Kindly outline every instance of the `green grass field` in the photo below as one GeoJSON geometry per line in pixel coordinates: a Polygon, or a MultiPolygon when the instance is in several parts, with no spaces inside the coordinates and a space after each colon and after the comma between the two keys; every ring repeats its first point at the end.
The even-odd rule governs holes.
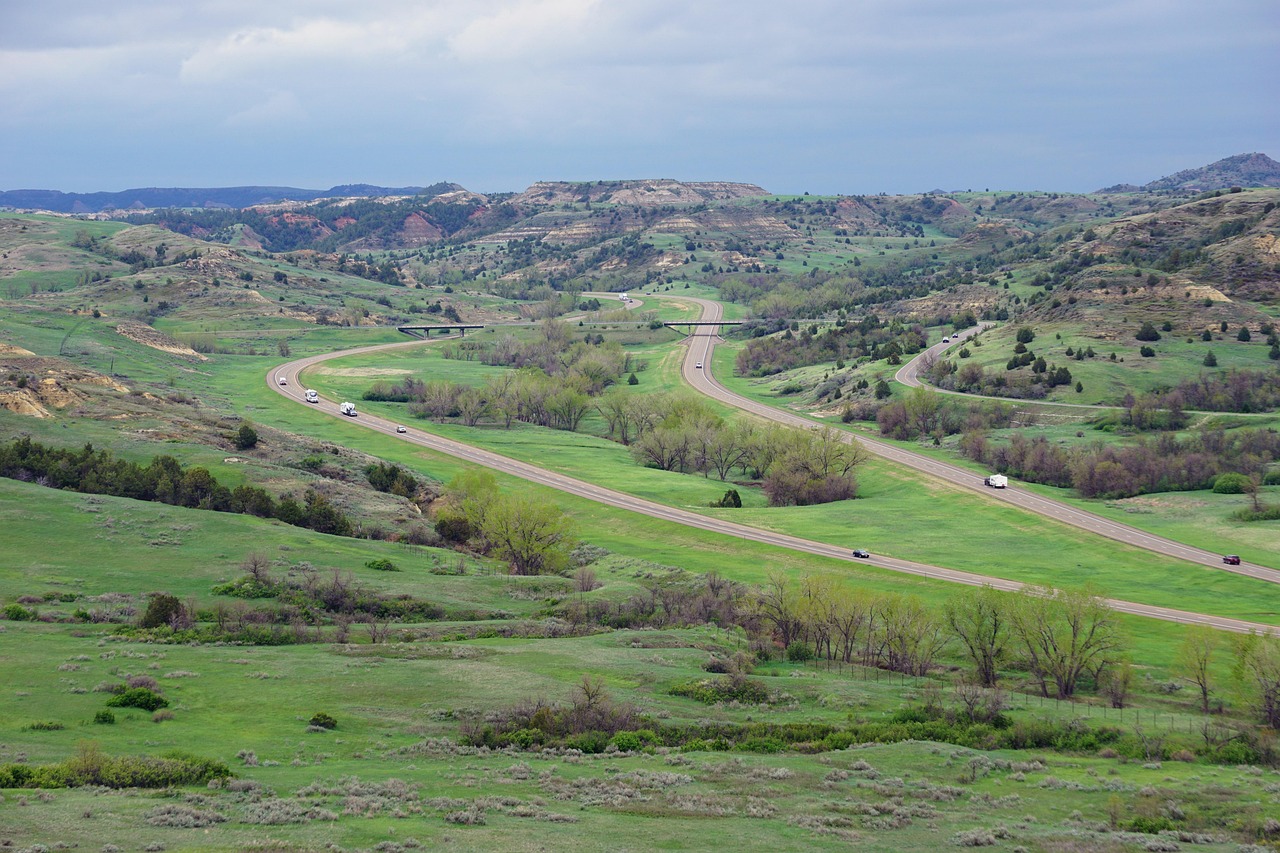
{"type": "MultiPolygon", "coordinates": [[[[602,587],[578,594],[570,577],[508,577],[495,562],[446,550],[327,536],[272,521],[48,489],[0,479],[0,608],[22,600],[42,621],[0,620],[0,765],[61,762],[93,746],[110,755],[157,755],[176,748],[226,761],[239,778],[212,788],[4,790],[0,796],[0,849],[304,851],[326,848],[390,851],[428,848],[537,850],[666,849],[808,850],[847,846],[886,851],[973,846],[1052,851],[1141,849],[1177,843],[1219,852],[1280,838],[1265,820],[1280,813],[1280,771],[1207,763],[1186,752],[1159,762],[1144,755],[1143,738],[1195,750],[1222,724],[1251,720],[1250,696],[1224,646],[1211,667],[1222,715],[1204,719],[1175,659],[1185,630],[1171,623],[1120,617],[1135,684],[1122,711],[1089,692],[1068,703],[1036,698],[1019,666],[1004,670],[1008,718],[1017,726],[1117,727],[1124,750],[976,750],[926,741],[857,744],[847,750],[767,752],[657,749],[639,753],[475,749],[458,745],[465,722],[526,701],[568,702],[584,674],[599,676],[614,701],[635,704],[657,727],[714,723],[876,723],[931,702],[957,709],[956,681],[964,659],[953,645],[930,678],[913,678],[857,667],[761,661],[753,674],[770,692],[769,703],[704,705],[670,690],[705,675],[706,661],[746,649],[745,634],[710,624],[680,629],[606,629],[584,636],[562,636],[557,606],[577,600],[621,601],[677,570],[760,584],[772,574],[829,576],[849,588],[916,595],[937,608],[956,588],[847,561],[816,558],[608,508],[499,474],[500,488],[525,492],[570,513],[580,539],[611,552],[592,565],[602,587]],[[359,623],[349,641],[275,646],[146,642],[119,637],[113,624],[73,621],[77,608],[141,608],[148,593],[166,591],[203,609],[240,603],[211,589],[242,574],[241,562],[254,551],[271,560],[272,570],[346,575],[379,593],[423,598],[446,609],[439,622],[394,624],[388,643],[374,643],[359,623]],[[112,725],[93,722],[109,696],[99,688],[131,676],[155,679],[173,716],[118,708],[112,725]],[[333,732],[307,729],[317,711],[337,719],[333,732]],[[495,636],[511,625],[530,625],[527,639],[495,636]],[[382,557],[402,571],[376,571],[365,564],[382,557]],[[494,635],[460,640],[467,629],[494,635]]],[[[641,468],[621,446],[586,432],[443,426],[414,421],[417,426],[636,495],[764,528],[971,571],[1061,585],[1098,584],[1109,596],[1274,622],[1280,600],[1269,585],[1119,547],[875,461],[860,470],[860,500],[818,507],[768,509],[758,491],[744,487],[742,510],[704,509],[728,487],[717,480],[641,468]]],[[[235,351],[195,362],[147,348],[118,335],[109,319],[15,307],[0,324],[0,340],[112,374],[132,390],[112,409],[99,396],[44,421],[0,411],[0,440],[23,434],[59,447],[93,443],[139,462],[167,452],[231,485],[273,476],[316,447],[341,445],[446,482],[464,465],[285,400],[264,384],[282,340],[298,356],[405,339],[389,329],[323,327],[309,331],[273,315],[229,322],[172,317],[156,324],[180,334],[209,334],[235,351]],[[296,446],[234,454],[197,431],[199,417],[247,418],[296,446]]],[[[1188,541],[1238,535],[1242,555],[1280,562],[1265,525],[1235,532],[1222,519],[1239,498],[1186,493],[1088,507],[1188,541]]],[[[443,359],[428,346],[386,355],[342,358],[308,376],[326,394],[354,398],[375,379],[412,374],[476,384],[500,368],[443,359]]],[[[605,332],[649,362],[632,394],[681,388],[679,334],[620,324],[605,332]]],[[[664,319],[687,318],[697,310],[679,297],[714,292],[681,284],[643,307],[664,319]]],[[[769,385],[731,379],[732,348],[723,347],[713,366],[725,384],[777,404],[769,385]]],[[[396,415],[403,407],[361,402],[362,409],[396,415]]],[[[407,297],[438,299],[432,288],[407,297]]]]}

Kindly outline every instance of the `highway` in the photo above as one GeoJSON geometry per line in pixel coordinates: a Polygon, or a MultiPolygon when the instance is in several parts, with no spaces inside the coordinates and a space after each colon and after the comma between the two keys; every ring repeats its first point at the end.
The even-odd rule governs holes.
{"type": "MultiPolygon", "coordinates": [[[[1167,556],[1274,583],[1280,583],[1280,571],[1248,562],[1235,566],[1223,564],[1221,554],[1210,552],[1145,532],[1013,485],[1003,489],[989,489],[983,483],[983,477],[963,468],[874,439],[846,434],[846,440],[856,440],[871,453],[936,478],[1040,515],[1120,542],[1167,556]]],[[[813,419],[754,401],[728,390],[714,378],[711,367],[716,337],[712,329],[691,338],[683,369],[684,379],[695,389],[723,403],[775,422],[812,429],[821,426],[813,419]],[[705,366],[700,369],[694,366],[699,363],[705,366]]],[[[702,306],[704,319],[719,319],[723,306],[710,300],[681,297],[702,306]]],[[[927,352],[946,348],[949,344],[937,344],[927,352]]],[[[918,365],[925,353],[911,362],[918,365]]],[[[899,372],[899,376],[909,369],[907,364],[899,372]]],[[[973,327],[966,333],[973,334],[979,330],[973,327]]]]}
{"type": "MultiPolygon", "coordinates": [[[[318,403],[307,404],[299,375],[306,369],[332,359],[365,353],[424,346],[424,341],[374,345],[298,359],[269,370],[264,378],[270,388],[297,405],[308,406],[358,428],[369,429],[412,444],[613,507],[731,537],[858,564],[867,564],[900,573],[974,586],[984,585],[1011,591],[1023,588],[1020,582],[880,556],[857,560],[845,548],[725,521],[627,495],[488,451],[427,433],[406,425],[406,433],[397,433],[398,422],[362,412],[352,419],[339,413],[339,403],[322,397],[318,403]]],[[[1277,626],[1111,599],[1107,604],[1119,612],[1187,624],[1200,624],[1234,632],[1271,631],[1277,626]]],[[[694,370],[696,342],[685,365],[686,378],[694,370]]]]}

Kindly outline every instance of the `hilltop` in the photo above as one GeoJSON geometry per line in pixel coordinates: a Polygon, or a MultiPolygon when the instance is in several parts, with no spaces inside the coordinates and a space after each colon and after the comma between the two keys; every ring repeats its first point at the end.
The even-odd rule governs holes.
{"type": "Polygon", "coordinates": [[[1101,194],[1139,191],[1152,192],[1170,191],[1177,192],[1199,192],[1238,187],[1280,187],[1280,164],[1265,154],[1256,152],[1231,156],[1202,167],[1187,169],[1140,186],[1129,184],[1120,184],[1100,190],[1101,194]]]}
{"type": "Polygon", "coordinates": [[[427,187],[390,188],[364,184],[339,185],[325,191],[273,186],[246,186],[215,188],[139,188],[113,192],[80,193],[41,189],[24,189],[0,191],[0,207],[80,214],[108,211],[166,208],[240,208],[283,201],[309,201],[328,198],[434,195],[463,188],[455,184],[440,183],[427,187]]]}

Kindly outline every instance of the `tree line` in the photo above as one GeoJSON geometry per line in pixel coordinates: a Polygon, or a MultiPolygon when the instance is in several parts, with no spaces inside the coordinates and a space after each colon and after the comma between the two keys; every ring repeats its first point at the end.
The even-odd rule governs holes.
{"type": "Polygon", "coordinates": [[[1212,488],[1216,479],[1226,471],[1262,478],[1268,465],[1280,457],[1280,434],[1270,430],[1232,430],[1205,428],[1182,438],[1167,432],[1151,439],[1140,436],[1134,444],[1122,446],[1099,441],[1086,446],[1062,447],[1041,436],[1030,438],[1015,432],[1006,443],[994,443],[980,432],[966,433],[958,444],[964,456],[1015,478],[1048,485],[1075,488],[1082,496],[1092,498],[1123,498],[1145,493],[1212,488]]]}
{"type": "Polygon", "coordinates": [[[423,381],[409,376],[397,382],[376,381],[362,396],[367,400],[408,403],[410,414],[439,421],[454,418],[471,427],[487,421],[509,429],[517,422],[576,432],[591,414],[600,416],[608,438],[627,446],[638,464],[662,470],[759,481],[772,506],[809,505],[856,497],[856,469],[866,458],[860,446],[837,431],[727,423],[707,401],[688,393],[670,392],[635,394],[615,384],[625,370],[640,366],[615,343],[569,342],[564,324],[550,322],[534,342],[498,341],[481,354],[487,363],[504,364],[518,369],[488,377],[482,386],[467,386],[444,380],[423,381]]]}
{"type": "Polygon", "coordinates": [[[289,494],[274,499],[265,489],[243,484],[232,489],[221,484],[205,467],[185,467],[171,456],[159,455],[144,465],[115,457],[109,449],[98,450],[88,443],[78,450],[46,447],[25,436],[0,447],[0,476],[55,488],[91,494],[101,494],[193,508],[274,518],[288,524],[330,534],[347,536],[358,535],[358,527],[325,496],[309,488],[301,502],[289,494]]]}
{"type": "MultiPolygon", "coordinates": [[[[699,576],[680,574],[655,580],[627,599],[576,598],[561,605],[560,613],[573,624],[591,623],[617,628],[690,626],[709,623],[742,629],[750,639],[754,659],[783,656],[794,661],[818,659],[922,676],[947,669],[956,656],[965,662],[956,691],[971,717],[998,713],[1000,707],[983,707],[1012,678],[1025,678],[1041,696],[1066,700],[1091,690],[1114,707],[1126,707],[1134,684],[1129,645],[1116,614],[1096,590],[1028,586],[1014,593],[986,587],[962,589],[937,607],[915,596],[864,590],[825,576],[806,576],[796,581],[776,572],[758,588],[728,580],[715,573],[699,576]]],[[[1246,704],[1262,726],[1280,726],[1280,634],[1227,635],[1204,626],[1189,626],[1175,654],[1174,675],[1195,688],[1202,713],[1221,712],[1224,687],[1217,675],[1229,657],[1232,684],[1240,688],[1246,704]]],[[[750,660],[724,660],[706,668],[714,672],[739,673],[750,670],[750,660]]]]}
{"type": "MultiPolygon", "coordinates": [[[[926,388],[914,388],[904,398],[879,404],[868,400],[846,406],[845,420],[874,418],[882,435],[903,441],[932,437],[939,443],[945,436],[961,434],[958,447],[963,455],[996,471],[1029,482],[1075,489],[1083,496],[1093,498],[1123,498],[1152,492],[1209,489],[1220,475],[1230,471],[1262,479],[1269,465],[1280,458],[1280,433],[1267,429],[1224,429],[1205,427],[1185,435],[1166,432],[1150,437],[1140,436],[1127,446],[1100,441],[1078,446],[1063,446],[1042,436],[1029,437],[1016,431],[1005,441],[993,441],[988,430],[1010,428],[1015,410],[1010,405],[993,401],[954,401],[926,388]]],[[[1163,410],[1151,410],[1144,402],[1131,400],[1119,420],[1150,426],[1168,422],[1163,410]]],[[[1174,424],[1186,426],[1174,411],[1174,424]]]]}

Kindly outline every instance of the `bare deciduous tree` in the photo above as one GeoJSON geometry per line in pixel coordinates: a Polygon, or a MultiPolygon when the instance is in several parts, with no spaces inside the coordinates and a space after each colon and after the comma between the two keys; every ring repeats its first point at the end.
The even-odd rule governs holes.
{"type": "Polygon", "coordinates": [[[1051,683],[1057,698],[1068,698],[1074,695],[1080,676],[1092,667],[1097,667],[1120,647],[1121,635],[1113,611],[1091,590],[1055,590],[1048,588],[1028,588],[1019,594],[1011,611],[1013,630],[1025,655],[1029,669],[1040,682],[1043,695],[1048,696],[1051,683]]]}
{"type": "Polygon", "coordinates": [[[1211,665],[1213,657],[1220,643],[1220,636],[1216,631],[1204,626],[1189,626],[1177,656],[1177,664],[1184,677],[1196,684],[1200,692],[1202,713],[1208,714],[1210,709],[1211,681],[1211,665]]]}
{"type": "Polygon", "coordinates": [[[945,606],[945,616],[952,631],[961,641],[974,668],[977,683],[985,687],[994,687],[998,679],[998,670],[1006,657],[1010,634],[1008,611],[1009,597],[987,585],[975,590],[967,590],[949,600],[945,606]]]}

